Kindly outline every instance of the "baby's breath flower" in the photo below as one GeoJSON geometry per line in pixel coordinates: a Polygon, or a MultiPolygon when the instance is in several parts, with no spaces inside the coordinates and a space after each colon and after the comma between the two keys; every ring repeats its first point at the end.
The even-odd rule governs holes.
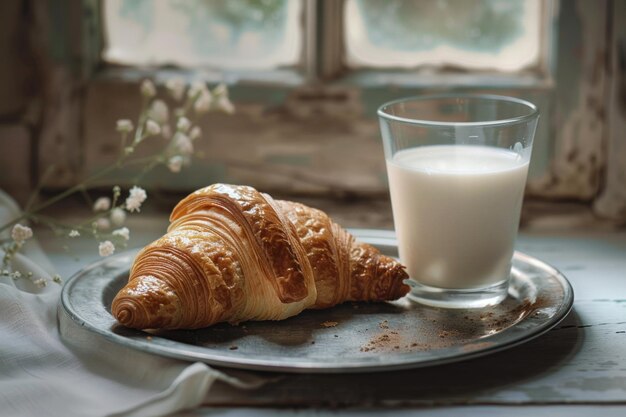
{"type": "Polygon", "coordinates": [[[215,107],[220,110],[228,114],[233,114],[235,109],[232,103],[229,98],[228,90],[225,84],[221,83],[213,89],[213,95],[215,99],[215,107]]]}
{"type": "Polygon", "coordinates": [[[204,92],[208,92],[208,89],[205,83],[201,81],[196,81],[191,84],[191,85],[188,91],[188,98],[192,99],[196,97],[201,93],[204,92]]]}
{"type": "Polygon", "coordinates": [[[177,132],[174,136],[173,141],[174,139],[174,146],[183,156],[187,156],[192,154],[194,150],[193,144],[188,136],[181,132],[177,132]]]}
{"type": "Polygon", "coordinates": [[[10,274],[13,279],[20,279],[22,277],[22,273],[19,271],[15,271],[10,274]]]}
{"type": "Polygon", "coordinates": [[[116,226],[120,226],[123,225],[126,219],[126,214],[122,208],[118,207],[116,207],[111,211],[110,218],[111,222],[116,226]]]}
{"type": "Polygon", "coordinates": [[[110,241],[107,240],[99,243],[99,255],[103,257],[109,256],[113,254],[115,252],[115,248],[114,244],[110,241]]]}
{"type": "Polygon", "coordinates": [[[128,133],[132,131],[134,127],[132,121],[127,119],[121,119],[116,121],[116,128],[118,132],[124,133],[128,133]]]}
{"type": "Polygon", "coordinates": [[[167,166],[170,171],[174,173],[178,173],[181,171],[184,160],[185,159],[181,156],[179,155],[171,157],[168,161],[167,166]]]}
{"type": "Polygon", "coordinates": [[[161,132],[161,128],[158,123],[153,120],[149,119],[146,122],[146,132],[151,136],[160,134],[161,132]]]}
{"type": "Polygon", "coordinates": [[[173,77],[175,78],[168,79],[165,84],[166,88],[171,95],[173,99],[180,101],[183,97],[185,92],[186,84],[183,79],[178,77],[173,77]]]}
{"type": "Polygon", "coordinates": [[[68,235],[68,236],[72,238],[79,237],[80,235],[79,231],[75,230],[71,230],[68,235]]]}
{"type": "Polygon", "coordinates": [[[227,86],[223,83],[219,83],[213,90],[213,92],[212,92],[214,96],[219,97],[224,95],[228,95],[228,90],[227,86]]]}
{"type": "Polygon", "coordinates": [[[127,241],[128,241],[130,237],[129,234],[130,232],[128,228],[126,227],[122,227],[124,228],[117,229],[112,232],[113,237],[114,236],[118,236],[123,238],[127,241]]]}
{"type": "Polygon", "coordinates": [[[151,98],[155,96],[156,94],[156,88],[153,82],[149,79],[144,79],[141,84],[140,89],[141,93],[144,97],[151,98]]]}
{"type": "Polygon", "coordinates": [[[227,95],[222,95],[217,98],[216,103],[216,108],[228,114],[233,114],[235,110],[234,106],[227,95]]]}
{"type": "Polygon", "coordinates": [[[33,232],[31,228],[27,226],[24,226],[18,223],[14,225],[11,235],[12,239],[17,243],[20,244],[29,239],[33,236],[33,232]]]}
{"type": "Polygon", "coordinates": [[[57,274],[55,274],[52,279],[54,283],[61,284],[63,281],[61,276],[57,274]]]}
{"type": "Polygon", "coordinates": [[[103,217],[96,220],[93,225],[98,230],[106,230],[110,229],[111,225],[109,219],[103,217]]]}
{"type": "Polygon", "coordinates": [[[42,288],[46,286],[47,284],[46,280],[42,278],[38,279],[33,281],[33,282],[37,287],[42,288]]]}
{"type": "Polygon", "coordinates": [[[149,117],[153,120],[162,125],[162,124],[166,123],[169,117],[169,110],[167,104],[162,100],[158,99],[153,101],[151,106],[148,112],[149,117]]]}
{"type": "Polygon", "coordinates": [[[99,197],[95,202],[93,208],[94,211],[105,211],[109,210],[111,205],[111,201],[109,197],[99,197]]]}
{"type": "Polygon", "coordinates": [[[2,271],[0,275],[5,276],[9,276],[10,274],[11,273],[7,270],[6,269],[2,270],[2,271]]]}
{"type": "Polygon", "coordinates": [[[185,133],[190,129],[191,125],[191,123],[189,119],[185,117],[180,117],[177,122],[177,130],[181,131],[185,133]]]}
{"type": "Polygon", "coordinates": [[[195,101],[193,105],[194,111],[199,114],[205,113],[209,111],[212,103],[212,97],[210,93],[206,90],[202,90],[199,94],[198,98],[195,101]]]}
{"type": "Polygon", "coordinates": [[[137,186],[133,186],[129,192],[129,196],[126,200],[125,205],[126,209],[130,212],[134,212],[135,211],[139,212],[142,204],[147,198],[147,194],[145,190],[137,186]]]}
{"type": "Polygon", "coordinates": [[[190,139],[195,140],[200,138],[202,133],[201,128],[198,126],[194,126],[190,131],[189,135],[190,139]]]}

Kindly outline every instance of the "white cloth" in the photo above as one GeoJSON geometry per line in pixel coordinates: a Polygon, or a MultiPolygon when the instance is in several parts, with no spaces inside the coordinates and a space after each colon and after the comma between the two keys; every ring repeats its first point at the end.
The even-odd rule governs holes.
{"type": "MultiPolygon", "coordinates": [[[[107,342],[95,344],[77,339],[65,344],[59,334],[57,314],[60,286],[51,284],[44,288],[38,288],[27,278],[16,280],[2,276],[0,280],[0,415],[4,417],[32,416],[71,417],[109,416],[122,417],[161,416],[200,405],[215,382],[220,381],[242,388],[253,388],[263,384],[264,379],[242,373],[236,377],[225,374],[202,363],[191,364],[138,352],[107,342]]],[[[14,259],[11,266],[23,272],[32,271],[35,276],[52,277],[53,269],[35,240],[31,239],[14,259]]],[[[19,215],[19,208],[6,194],[0,191],[0,224],[4,224],[19,215]]],[[[10,233],[4,232],[0,238],[6,239],[10,233]]]]}

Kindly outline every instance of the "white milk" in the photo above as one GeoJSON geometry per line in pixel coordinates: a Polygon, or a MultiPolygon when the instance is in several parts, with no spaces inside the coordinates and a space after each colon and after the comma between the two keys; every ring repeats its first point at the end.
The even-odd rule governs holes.
{"type": "Polygon", "coordinates": [[[408,274],[419,283],[439,288],[454,289],[485,287],[502,281],[509,276],[514,242],[516,237],[528,168],[528,159],[515,152],[503,149],[479,146],[443,145],[417,148],[398,152],[387,164],[395,227],[398,239],[400,260],[407,266],[408,274]]]}

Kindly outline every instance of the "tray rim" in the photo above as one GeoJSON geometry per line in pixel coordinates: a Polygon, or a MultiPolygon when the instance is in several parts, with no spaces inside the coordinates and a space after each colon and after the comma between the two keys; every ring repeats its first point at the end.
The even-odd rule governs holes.
{"type": "MultiPolygon", "coordinates": [[[[397,360],[392,363],[374,362],[365,365],[357,363],[345,363],[339,366],[330,362],[310,361],[302,360],[297,363],[279,364],[274,360],[252,358],[243,356],[235,358],[217,351],[207,354],[201,354],[184,348],[185,344],[178,342],[177,348],[155,344],[123,336],[88,322],[74,310],[70,296],[73,287],[88,271],[98,268],[116,258],[135,255],[141,248],[135,248],[97,261],[79,270],[68,279],[63,286],[58,308],[58,319],[64,314],[76,324],[98,336],[122,346],[157,355],[188,361],[199,361],[211,365],[239,369],[270,372],[329,374],[379,372],[412,369],[447,364],[485,356],[523,344],[546,333],[560,323],[572,309],[574,301],[574,291],[569,281],[558,269],[539,259],[516,250],[513,256],[530,265],[550,272],[563,289],[563,300],[552,317],[529,332],[511,340],[472,351],[463,352],[456,355],[420,361],[411,360],[414,356],[409,353],[396,356],[407,360],[397,360]]],[[[393,230],[368,229],[348,229],[357,239],[376,246],[394,248],[398,246],[393,230]]]]}

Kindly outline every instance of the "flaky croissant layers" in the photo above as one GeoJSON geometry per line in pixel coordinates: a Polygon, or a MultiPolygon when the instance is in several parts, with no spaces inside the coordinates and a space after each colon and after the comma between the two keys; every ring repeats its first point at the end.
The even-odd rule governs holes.
{"type": "Polygon", "coordinates": [[[277,200],[250,187],[216,184],[193,192],[173,209],[167,234],[149,245],[138,254],[130,271],[129,281],[113,300],[112,313],[122,325],[139,329],[190,329],[206,327],[219,322],[237,323],[249,320],[282,320],[309,308],[327,308],[346,301],[379,301],[396,299],[406,294],[409,289],[403,282],[407,277],[402,265],[369,245],[357,242],[351,235],[335,223],[323,212],[298,203],[277,200]]]}

